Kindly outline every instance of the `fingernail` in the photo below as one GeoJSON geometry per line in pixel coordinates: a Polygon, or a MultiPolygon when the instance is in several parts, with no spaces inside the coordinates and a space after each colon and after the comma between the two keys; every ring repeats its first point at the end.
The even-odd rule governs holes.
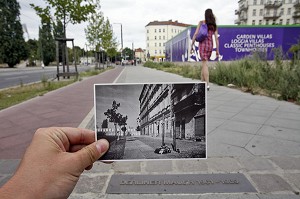
{"type": "Polygon", "coordinates": [[[99,152],[99,153],[103,153],[107,151],[109,144],[107,140],[103,139],[99,140],[98,140],[96,144],[96,147],[99,152]]]}

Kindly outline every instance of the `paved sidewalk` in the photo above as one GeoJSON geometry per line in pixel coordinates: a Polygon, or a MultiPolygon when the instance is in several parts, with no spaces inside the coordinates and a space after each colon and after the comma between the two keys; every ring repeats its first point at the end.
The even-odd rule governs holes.
{"type": "MultiPolygon", "coordinates": [[[[180,160],[150,161],[116,162],[112,164],[96,163],[91,171],[85,171],[70,198],[76,199],[83,198],[153,198],[173,198],[236,199],[240,198],[253,199],[293,199],[300,198],[300,106],[262,96],[256,96],[233,89],[212,85],[208,95],[208,160],[194,160],[184,161],[180,160]],[[162,194],[134,195],[128,194],[116,195],[104,193],[113,174],[206,174],[209,173],[243,173],[259,193],[229,194],[198,194],[166,195],[162,194]]],[[[191,79],[183,78],[177,75],[167,73],[138,66],[127,66],[117,80],[115,75],[110,77],[110,82],[115,81],[119,83],[174,82],[192,81],[191,79]]],[[[0,160],[0,185],[6,181],[15,170],[19,160],[0,160]]],[[[93,128],[93,118],[91,113],[85,119],[84,127],[93,128]]],[[[74,118],[61,125],[78,125],[80,121],[74,118]]],[[[88,107],[83,114],[88,113],[92,106],[88,107]]],[[[1,116],[2,112],[0,112],[1,126],[3,119],[8,119],[1,116]]],[[[109,71],[102,76],[108,77],[109,71]]],[[[87,99],[87,94],[84,99],[88,101],[93,99],[87,99]]],[[[0,126],[1,131],[6,128],[0,126]]],[[[40,116],[47,114],[42,112],[40,116]]],[[[8,140],[2,143],[9,143],[8,140]]]]}

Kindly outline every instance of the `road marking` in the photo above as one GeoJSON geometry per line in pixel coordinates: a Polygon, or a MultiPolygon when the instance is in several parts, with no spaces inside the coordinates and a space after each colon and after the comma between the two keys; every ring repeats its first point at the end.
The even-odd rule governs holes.
{"type": "Polygon", "coordinates": [[[30,77],[27,75],[22,75],[24,76],[13,77],[9,77],[5,78],[5,80],[9,80],[18,79],[30,77]]]}

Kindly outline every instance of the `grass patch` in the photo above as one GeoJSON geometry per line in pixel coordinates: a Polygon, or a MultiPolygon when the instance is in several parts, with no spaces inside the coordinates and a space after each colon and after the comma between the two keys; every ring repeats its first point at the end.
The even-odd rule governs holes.
{"type": "Polygon", "coordinates": [[[46,93],[53,90],[66,86],[74,82],[74,80],[68,80],[70,81],[52,82],[44,82],[27,85],[24,85],[19,87],[7,89],[0,91],[0,110],[4,109],[22,102],[38,96],[42,96],[46,93]]]}
{"type": "MultiPolygon", "coordinates": [[[[226,86],[230,84],[234,85],[237,88],[245,92],[249,92],[253,94],[257,94],[269,96],[281,100],[293,102],[300,104],[300,60],[281,61],[285,59],[280,49],[274,49],[274,61],[269,62],[260,54],[254,54],[250,57],[235,61],[229,62],[216,62],[215,66],[209,68],[210,76],[210,81],[219,85],[226,86]]],[[[146,67],[153,68],[160,70],[177,74],[188,78],[197,79],[201,79],[201,66],[185,65],[177,65],[173,63],[161,63],[147,62],[143,65],[146,67]]]]}
{"type": "MultiPolygon", "coordinates": [[[[80,81],[82,77],[86,77],[90,76],[97,75],[105,71],[106,70],[99,70],[93,69],[95,70],[88,70],[90,71],[80,73],[78,78],[65,80],[63,81],[50,81],[48,80],[44,77],[41,78],[41,82],[32,84],[28,84],[26,85],[21,82],[19,87],[10,88],[8,89],[4,89],[0,91],[0,110],[2,110],[9,107],[20,103],[38,96],[42,96],[48,92],[64,87],[73,83],[77,81],[80,81]]],[[[107,70],[111,68],[106,69],[107,70]]]]}
{"type": "Polygon", "coordinates": [[[162,71],[176,74],[180,75],[184,77],[195,79],[201,79],[201,75],[200,70],[201,72],[201,68],[198,63],[198,65],[177,65],[173,63],[169,62],[159,62],[161,63],[151,62],[149,61],[144,64],[145,67],[154,68],[152,69],[162,70],[162,71]]]}

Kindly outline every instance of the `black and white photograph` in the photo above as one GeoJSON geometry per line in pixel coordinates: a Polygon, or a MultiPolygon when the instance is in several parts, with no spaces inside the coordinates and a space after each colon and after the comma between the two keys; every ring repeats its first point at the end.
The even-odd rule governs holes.
{"type": "Polygon", "coordinates": [[[207,124],[206,83],[188,83],[134,84],[97,84],[94,86],[95,102],[95,130],[97,140],[105,138],[110,142],[110,147],[108,151],[100,160],[108,161],[127,160],[143,160],[166,159],[189,159],[200,158],[202,159],[207,157],[207,124]]]}

